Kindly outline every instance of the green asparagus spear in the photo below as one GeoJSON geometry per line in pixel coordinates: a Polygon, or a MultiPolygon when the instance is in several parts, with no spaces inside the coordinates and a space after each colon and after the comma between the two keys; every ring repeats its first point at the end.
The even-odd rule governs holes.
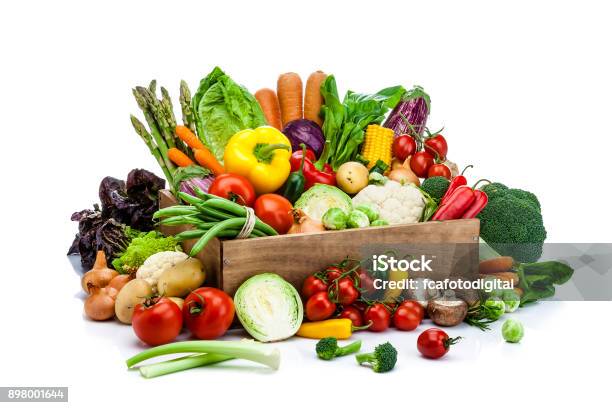
{"type": "Polygon", "coordinates": [[[181,80],[180,85],[180,95],[179,99],[180,101],[182,112],[182,118],[184,125],[191,129],[192,132],[196,133],[195,120],[192,108],[191,107],[192,102],[191,99],[191,93],[185,80],[181,80]]]}
{"type": "Polygon", "coordinates": [[[133,89],[133,93],[138,105],[143,113],[146,121],[149,126],[152,136],[163,158],[170,173],[174,172],[175,166],[167,157],[168,147],[164,138],[161,133],[158,125],[153,114],[150,109],[145,97],[137,89],[133,89]]]}
{"type": "Polygon", "coordinates": [[[164,159],[159,149],[153,142],[151,134],[147,131],[144,125],[134,116],[130,114],[130,118],[133,126],[136,131],[141,137],[153,155],[156,159],[164,174],[169,184],[169,185],[173,185],[172,172],[168,168],[164,159]]]}
{"type": "Polygon", "coordinates": [[[170,148],[175,147],[174,138],[174,129],[170,129],[164,110],[159,101],[147,88],[141,87],[136,87],[136,91],[143,97],[157,124],[161,134],[164,138],[169,149],[170,148]]]}
{"type": "Polygon", "coordinates": [[[157,82],[154,78],[150,83],[148,88],[150,92],[154,95],[156,94],[157,82]]]}

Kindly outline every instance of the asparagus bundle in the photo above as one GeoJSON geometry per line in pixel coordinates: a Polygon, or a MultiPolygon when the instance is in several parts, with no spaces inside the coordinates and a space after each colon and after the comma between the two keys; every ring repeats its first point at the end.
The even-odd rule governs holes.
{"type": "MultiPolygon", "coordinates": [[[[143,114],[149,130],[145,126],[140,120],[133,115],[130,116],[131,122],[136,132],[143,140],[157,161],[170,185],[174,185],[174,174],[175,166],[168,157],[168,149],[177,148],[193,160],[193,152],[174,134],[177,123],[172,102],[169,93],[166,88],[160,87],[161,99],[157,99],[157,80],[152,80],[148,87],[136,86],[132,91],[136,101],[143,114]]],[[[183,124],[193,130],[195,129],[193,113],[191,109],[191,93],[185,81],[181,81],[180,90],[180,102],[182,113],[183,124]]]]}

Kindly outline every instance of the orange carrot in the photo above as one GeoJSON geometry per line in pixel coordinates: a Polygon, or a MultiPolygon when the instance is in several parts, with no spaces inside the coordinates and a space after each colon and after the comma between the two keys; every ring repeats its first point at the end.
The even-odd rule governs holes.
{"type": "Polygon", "coordinates": [[[321,107],[324,101],[320,91],[321,85],[327,76],[325,73],[319,70],[319,71],[314,72],[308,77],[305,90],[304,103],[304,118],[314,121],[321,126],[323,121],[319,115],[320,113],[321,107]]]}
{"type": "Polygon", "coordinates": [[[215,176],[222,174],[225,172],[224,168],[219,162],[213,154],[208,149],[204,147],[203,149],[194,149],[194,156],[197,162],[203,167],[207,168],[212,171],[215,176]]]}
{"type": "Polygon", "coordinates": [[[280,105],[282,122],[283,128],[289,122],[297,119],[301,119],[303,113],[302,109],[303,105],[303,89],[302,82],[299,75],[295,73],[286,73],[279,76],[277,83],[277,93],[280,105]]]}
{"type": "Polygon", "coordinates": [[[275,92],[271,89],[267,88],[264,88],[257,91],[254,96],[258,101],[263,111],[265,117],[268,124],[280,130],[282,129],[280,106],[275,92]]]}
{"type": "Polygon", "coordinates": [[[179,125],[175,129],[175,134],[192,149],[200,149],[205,148],[204,144],[197,137],[188,127],[179,125]]]}
{"type": "Polygon", "coordinates": [[[177,148],[169,148],[167,154],[169,159],[179,167],[186,167],[195,164],[191,159],[177,148]]]}

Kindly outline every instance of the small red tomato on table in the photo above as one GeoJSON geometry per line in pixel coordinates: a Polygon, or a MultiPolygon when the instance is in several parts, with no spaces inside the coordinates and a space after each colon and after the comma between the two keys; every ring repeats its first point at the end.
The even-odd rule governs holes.
{"type": "Polygon", "coordinates": [[[367,326],[371,321],[371,324],[368,329],[369,330],[375,332],[380,332],[384,331],[390,327],[391,321],[391,313],[385,305],[381,303],[375,303],[367,307],[363,315],[364,322],[367,326]]]}
{"type": "Polygon", "coordinates": [[[449,350],[451,345],[455,344],[462,338],[460,337],[450,338],[447,333],[440,329],[435,328],[431,328],[420,334],[417,340],[417,347],[420,353],[424,356],[431,359],[437,359],[445,355],[449,350]]]}

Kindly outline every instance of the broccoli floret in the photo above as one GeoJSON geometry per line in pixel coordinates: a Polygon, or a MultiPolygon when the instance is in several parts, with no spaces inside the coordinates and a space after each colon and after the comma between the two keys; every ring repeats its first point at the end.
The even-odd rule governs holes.
{"type": "Polygon", "coordinates": [[[424,180],[421,186],[422,190],[429,194],[432,198],[438,201],[442,198],[448,189],[450,181],[444,177],[439,176],[435,176],[424,180]]]}
{"type": "Polygon", "coordinates": [[[361,344],[361,340],[356,341],[348,345],[343,347],[339,347],[337,341],[336,337],[327,337],[320,340],[316,345],[316,352],[318,357],[324,360],[332,360],[333,358],[343,356],[354,353],[360,350],[361,344]]]}
{"type": "Polygon", "coordinates": [[[541,209],[540,203],[536,195],[528,191],[512,188],[514,189],[509,189],[505,192],[517,198],[525,200],[534,205],[537,210],[540,211],[541,209]]]}
{"type": "Polygon", "coordinates": [[[494,198],[500,197],[505,195],[508,189],[508,187],[501,183],[495,182],[493,183],[487,184],[481,187],[480,190],[484,191],[487,195],[489,199],[490,200],[494,198]]]}
{"type": "Polygon", "coordinates": [[[518,198],[512,194],[506,194],[490,197],[487,205],[478,216],[481,222],[480,235],[490,246],[502,255],[512,256],[517,262],[534,262],[538,260],[542,252],[543,243],[546,237],[546,231],[540,211],[535,207],[532,201],[518,198]]]}
{"type": "Polygon", "coordinates": [[[393,369],[397,360],[397,350],[388,342],[376,346],[375,351],[371,353],[357,354],[356,359],[359,364],[369,363],[374,372],[380,373],[387,372],[393,369]]]}

